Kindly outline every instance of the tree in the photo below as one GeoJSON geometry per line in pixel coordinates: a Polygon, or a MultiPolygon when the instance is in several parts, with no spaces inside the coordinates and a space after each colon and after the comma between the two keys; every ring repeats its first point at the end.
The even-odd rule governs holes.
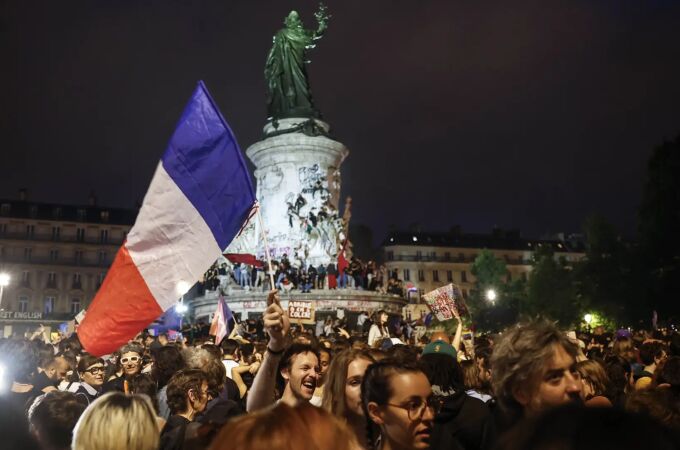
{"type": "Polygon", "coordinates": [[[646,180],[639,212],[640,255],[643,266],[643,273],[647,288],[646,296],[651,309],[657,309],[662,317],[680,314],[680,305],[677,301],[678,292],[680,292],[680,135],[674,141],[666,142],[656,148],[648,162],[646,180]]]}
{"type": "Polygon", "coordinates": [[[512,283],[507,283],[507,268],[505,262],[498,258],[490,251],[484,248],[475,260],[471,268],[471,272],[475,277],[475,287],[472,291],[469,300],[471,310],[474,317],[474,321],[481,329],[490,330],[499,330],[515,322],[517,318],[517,295],[523,293],[523,283],[519,280],[512,283]],[[493,290],[496,294],[496,298],[492,301],[486,298],[488,290],[493,290]]]}
{"type": "Polygon", "coordinates": [[[578,324],[583,310],[581,303],[577,297],[574,287],[571,268],[564,259],[556,260],[551,246],[544,245],[535,249],[532,262],[532,271],[528,283],[526,299],[520,302],[520,312],[522,316],[534,317],[539,315],[559,322],[562,327],[570,327],[578,324]]]}

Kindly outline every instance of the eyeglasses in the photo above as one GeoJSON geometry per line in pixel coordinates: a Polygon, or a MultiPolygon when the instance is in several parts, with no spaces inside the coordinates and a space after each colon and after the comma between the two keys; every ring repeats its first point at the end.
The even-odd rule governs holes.
{"type": "Polygon", "coordinates": [[[95,366],[97,367],[92,367],[85,370],[85,372],[89,373],[93,375],[96,373],[102,373],[105,371],[104,367],[100,366],[95,366]]]}
{"type": "Polygon", "coordinates": [[[388,405],[400,408],[406,410],[411,421],[420,420],[424,415],[426,408],[430,408],[434,415],[438,414],[442,406],[442,400],[433,396],[432,396],[425,400],[419,398],[411,400],[407,403],[402,405],[387,403],[388,405]]]}
{"type": "Polygon", "coordinates": [[[135,356],[131,357],[129,357],[121,358],[120,362],[123,364],[127,364],[128,362],[132,363],[136,363],[139,362],[140,358],[141,357],[135,356]]]}

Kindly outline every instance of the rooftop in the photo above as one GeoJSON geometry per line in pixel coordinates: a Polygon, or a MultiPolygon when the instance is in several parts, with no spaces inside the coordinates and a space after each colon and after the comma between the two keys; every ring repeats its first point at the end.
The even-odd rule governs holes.
{"type": "Polygon", "coordinates": [[[50,203],[45,203],[23,200],[0,199],[0,217],[21,218],[39,220],[107,224],[133,226],[139,210],[106,207],[94,205],[70,205],[50,203]]]}

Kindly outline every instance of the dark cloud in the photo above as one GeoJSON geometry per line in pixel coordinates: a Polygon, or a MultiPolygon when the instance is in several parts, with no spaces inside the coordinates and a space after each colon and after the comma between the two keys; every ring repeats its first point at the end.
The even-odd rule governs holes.
{"type": "MultiPolygon", "coordinates": [[[[429,229],[446,229],[454,223],[478,232],[497,226],[521,228],[528,236],[556,230],[577,231],[586,214],[602,213],[629,234],[634,230],[646,159],[654,146],[680,132],[680,3],[668,1],[630,1],[445,2],[441,1],[328,1],[333,17],[327,34],[311,54],[310,77],[316,101],[337,136],[352,152],[343,166],[343,194],[354,196],[354,220],[369,224],[380,238],[391,223],[403,228],[414,221],[429,229]]],[[[102,203],[128,207],[141,198],[183,106],[198,79],[205,80],[245,149],[260,137],[265,115],[262,70],[271,39],[289,9],[298,8],[309,27],[316,2],[260,1],[221,1],[17,2],[3,1],[0,19],[0,132],[4,157],[0,165],[0,196],[12,196],[19,186],[28,187],[33,198],[50,201],[84,202],[90,189],[96,190],[102,203]]]]}

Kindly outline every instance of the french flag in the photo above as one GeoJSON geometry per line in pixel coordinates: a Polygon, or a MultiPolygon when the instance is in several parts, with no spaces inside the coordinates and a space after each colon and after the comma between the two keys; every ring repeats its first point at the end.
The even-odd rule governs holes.
{"type": "Polygon", "coordinates": [[[99,356],[115,351],[175,304],[184,292],[178,292],[178,286],[191,286],[202,276],[245,225],[255,204],[253,187],[237,141],[203,83],[199,82],[158,165],[135,223],[118,253],[100,289],[90,305],[77,333],[86,351],[99,356]]]}

